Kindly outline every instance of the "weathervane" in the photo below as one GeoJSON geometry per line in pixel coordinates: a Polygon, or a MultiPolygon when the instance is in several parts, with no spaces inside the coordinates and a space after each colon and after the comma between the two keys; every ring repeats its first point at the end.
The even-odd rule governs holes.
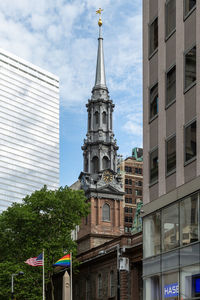
{"type": "Polygon", "coordinates": [[[99,14],[99,18],[98,25],[101,26],[102,26],[103,22],[102,24],[101,14],[103,10],[104,9],[99,8],[96,12],[96,14],[99,14]]]}

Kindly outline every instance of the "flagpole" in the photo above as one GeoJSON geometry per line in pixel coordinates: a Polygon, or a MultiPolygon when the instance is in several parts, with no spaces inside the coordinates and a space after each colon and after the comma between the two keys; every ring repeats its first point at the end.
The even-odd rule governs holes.
{"type": "Polygon", "coordinates": [[[70,300],[72,300],[72,252],[70,252],[70,263],[71,261],[70,266],[70,300]]]}
{"type": "Polygon", "coordinates": [[[43,250],[43,300],[45,300],[45,276],[44,263],[44,248],[43,250]]]}

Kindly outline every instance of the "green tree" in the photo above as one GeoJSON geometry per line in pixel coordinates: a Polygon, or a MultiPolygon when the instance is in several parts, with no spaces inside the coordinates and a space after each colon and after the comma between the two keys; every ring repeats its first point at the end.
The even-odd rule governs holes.
{"type": "Polygon", "coordinates": [[[42,291],[42,267],[32,267],[24,263],[28,258],[38,256],[44,248],[45,254],[45,271],[46,285],[50,282],[53,274],[52,264],[64,255],[64,250],[71,251],[76,255],[76,244],[71,238],[71,233],[80,223],[82,218],[86,216],[89,212],[89,204],[86,203],[86,199],[82,190],[74,191],[67,187],[60,187],[57,191],[48,190],[46,186],[40,190],[35,192],[29,196],[26,196],[21,204],[15,203],[0,215],[0,300],[9,299],[10,295],[11,274],[16,272],[23,271],[25,276],[15,276],[15,295],[16,299],[25,300],[36,300],[41,299],[42,291]]]}

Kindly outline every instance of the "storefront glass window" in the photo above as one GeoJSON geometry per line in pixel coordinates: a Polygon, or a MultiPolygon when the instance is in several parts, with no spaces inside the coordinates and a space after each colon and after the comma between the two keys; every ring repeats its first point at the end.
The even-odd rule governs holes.
{"type": "Polygon", "coordinates": [[[194,265],[189,267],[181,269],[180,278],[180,299],[200,299],[200,266],[198,265],[194,265]]]}
{"type": "Polygon", "coordinates": [[[144,258],[159,254],[160,252],[160,233],[161,229],[160,222],[160,213],[156,213],[148,217],[144,218],[143,227],[143,241],[144,253],[144,258]]]}
{"type": "Polygon", "coordinates": [[[168,273],[163,275],[162,280],[162,300],[178,300],[179,298],[179,285],[178,272],[173,272],[175,273],[168,273]]]}
{"type": "Polygon", "coordinates": [[[182,246],[198,241],[198,194],[195,194],[188,198],[187,198],[180,202],[180,242],[182,246]]]}
{"type": "Polygon", "coordinates": [[[179,246],[179,227],[178,208],[178,204],[175,204],[163,209],[162,214],[162,249],[163,251],[167,251],[175,248],[179,246]]]}
{"type": "Polygon", "coordinates": [[[160,278],[158,275],[157,275],[155,276],[153,276],[144,280],[144,300],[160,300],[161,298],[160,278]]]}

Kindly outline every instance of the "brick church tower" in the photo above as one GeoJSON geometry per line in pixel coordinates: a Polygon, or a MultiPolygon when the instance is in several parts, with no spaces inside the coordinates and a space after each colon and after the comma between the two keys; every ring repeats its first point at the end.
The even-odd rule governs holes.
{"type": "Polygon", "coordinates": [[[78,252],[81,253],[106,242],[120,235],[124,232],[123,191],[121,177],[117,172],[117,153],[118,147],[114,138],[113,128],[112,124],[113,120],[112,116],[114,107],[112,100],[110,99],[108,89],[106,85],[105,69],[104,64],[102,29],[102,22],[100,17],[99,22],[99,33],[96,72],[95,84],[92,90],[92,94],[91,98],[86,105],[88,114],[88,128],[86,138],[82,147],[84,162],[84,171],[80,174],[79,179],[81,183],[81,187],[85,192],[87,198],[91,205],[91,213],[82,223],[78,235],[78,252]]]}

